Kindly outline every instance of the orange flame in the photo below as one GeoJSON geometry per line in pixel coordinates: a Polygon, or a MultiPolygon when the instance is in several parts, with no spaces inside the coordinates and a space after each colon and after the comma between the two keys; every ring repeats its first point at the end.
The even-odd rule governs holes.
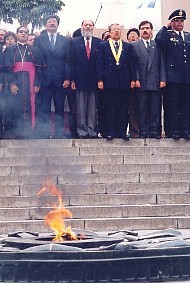
{"type": "Polygon", "coordinates": [[[58,206],[53,209],[53,210],[49,211],[45,217],[45,224],[49,226],[54,232],[56,236],[53,240],[54,241],[63,241],[65,237],[69,240],[77,240],[76,236],[75,235],[71,230],[71,226],[65,227],[64,219],[66,218],[70,218],[72,217],[72,213],[67,209],[64,206],[62,198],[62,194],[60,190],[58,190],[56,186],[49,180],[45,180],[42,184],[42,188],[37,192],[38,197],[46,192],[58,198],[58,206]]]}

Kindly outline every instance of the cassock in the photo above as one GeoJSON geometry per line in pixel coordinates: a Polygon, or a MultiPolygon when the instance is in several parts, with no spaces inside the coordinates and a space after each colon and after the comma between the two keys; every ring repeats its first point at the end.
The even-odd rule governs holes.
{"type": "Polygon", "coordinates": [[[39,49],[37,47],[24,44],[17,43],[16,45],[11,46],[7,48],[4,57],[4,65],[9,85],[16,84],[18,88],[18,91],[16,95],[12,95],[12,102],[14,107],[13,114],[13,123],[14,133],[16,137],[24,137],[28,138],[33,136],[33,130],[35,126],[35,96],[39,95],[34,92],[33,86],[40,87],[41,83],[42,65],[42,60],[39,49]]]}

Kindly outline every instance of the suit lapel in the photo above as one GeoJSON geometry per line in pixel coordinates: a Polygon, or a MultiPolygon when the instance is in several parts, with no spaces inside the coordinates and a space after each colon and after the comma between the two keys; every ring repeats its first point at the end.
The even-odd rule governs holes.
{"type": "Polygon", "coordinates": [[[46,40],[48,49],[52,51],[50,42],[49,37],[47,32],[45,35],[44,41],[45,40],[46,40]]]}
{"type": "Polygon", "coordinates": [[[84,55],[84,57],[85,55],[88,60],[86,50],[85,41],[84,37],[81,36],[80,41],[80,45],[81,53],[85,54],[84,55]]]}
{"type": "Polygon", "coordinates": [[[59,34],[57,34],[55,43],[53,53],[55,51],[57,46],[59,46],[59,41],[60,39],[59,34]]]}
{"type": "Polygon", "coordinates": [[[190,37],[188,33],[184,32],[184,42],[188,42],[186,41],[190,40],[190,37]]]}
{"type": "Polygon", "coordinates": [[[92,37],[91,46],[91,53],[94,53],[95,49],[95,44],[96,46],[95,42],[95,38],[93,37],[92,37]]]}
{"type": "Polygon", "coordinates": [[[139,47],[142,53],[146,60],[147,61],[148,61],[148,57],[149,57],[146,47],[142,39],[140,40],[139,41],[139,47]]]}
{"type": "Polygon", "coordinates": [[[156,44],[152,39],[150,42],[150,52],[148,60],[148,70],[149,70],[152,64],[152,63],[156,49],[156,44]]]}

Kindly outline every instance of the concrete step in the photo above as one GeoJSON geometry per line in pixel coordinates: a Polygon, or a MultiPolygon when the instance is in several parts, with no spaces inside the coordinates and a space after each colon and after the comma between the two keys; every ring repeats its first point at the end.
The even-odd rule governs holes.
{"type": "Polygon", "coordinates": [[[122,162],[125,164],[141,164],[139,165],[148,164],[168,164],[172,165],[176,164],[177,165],[178,163],[183,164],[187,162],[188,164],[190,160],[190,159],[189,155],[181,155],[177,154],[169,155],[165,154],[167,155],[159,155],[161,156],[153,155],[143,155],[145,156],[139,155],[133,155],[132,157],[126,156],[123,157],[124,161],[122,162]]]}
{"type": "Polygon", "coordinates": [[[86,184],[90,185],[95,184],[106,184],[114,182],[117,183],[125,182],[129,182],[138,183],[139,181],[139,174],[137,173],[125,174],[92,174],[80,174],[68,173],[59,175],[55,174],[49,174],[48,171],[46,175],[38,175],[16,176],[18,175],[13,176],[7,175],[9,176],[0,176],[0,180],[1,186],[25,185],[31,185],[36,184],[36,186],[40,186],[40,185],[46,178],[51,179],[51,181],[55,184],[59,185],[74,184],[86,184]]]}
{"type": "MultiPolygon", "coordinates": [[[[96,206],[107,206],[140,205],[149,205],[158,207],[158,205],[175,205],[182,204],[180,205],[190,204],[190,193],[186,193],[182,194],[176,193],[178,194],[112,194],[80,195],[63,195],[63,201],[64,205],[72,207],[77,206],[82,206],[80,207],[89,206],[93,207],[96,206]]],[[[52,205],[57,203],[57,197],[49,196],[45,195],[37,196],[37,191],[31,196],[18,196],[0,197],[0,208],[16,208],[39,207],[52,205]]]]}
{"type": "Polygon", "coordinates": [[[109,175],[105,173],[99,174],[94,174],[96,173],[92,174],[82,174],[84,175],[78,174],[63,174],[59,176],[58,177],[58,184],[87,184],[92,185],[90,184],[101,183],[99,184],[106,183],[104,184],[113,183],[129,182],[138,183],[139,181],[139,175],[138,173],[124,174],[109,174],[109,175]]]}
{"type": "MultiPolygon", "coordinates": [[[[152,179],[155,179],[157,175],[159,180],[159,174],[164,173],[167,178],[167,172],[172,179],[175,173],[178,179],[182,173],[186,175],[190,173],[190,163],[185,163],[181,164],[130,164],[112,164],[96,165],[98,164],[92,165],[88,164],[74,165],[59,165],[53,166],[49,164],[45,166],[38,166],[37,171],[34,165],[28,166],[0,166],[0,177],[7,176],[5,177],[12,176],[21,176],[25,177],[30,176],[58,176],[67,174],[68,177],[69,173],[73,176],[76,173],[77,178],[79,174],[93,174],[97,175],[106,174],[108,175],[113,174],[127,174],[134,173],[141,174],[140,182],[141,181],[143,182],[146,177],[146,173],[152,174],[152,179]]],[[[188,181],[190,179],[183,179],[188,181]]]]}
{"type": "MultiPolygon", "coordinates": [[[[171,171],[171,165],[169,164],[109,164],[105,165],[92,165],[92,172],[95,173],[101,173],[103,172],[109,174],[114,174],[127,173],[125,174],[134,173],[140,173],[142,172],[147,173],[145,172],[154,173],[170,173],[171,171]]],[[[181,171],[183,166],[181,166],[181,171]]],[[[189,168],[189,173],[190,171],[190,166],[189,168]]],[[[177,171],[177,166],[176,169],[177,171]]]]}
{"type": "MultiPolygon", "coordinates": [[[[177,200],[185,194],[183,202],[186,200],[186,193],[189,193],[189,183],[171,182],[172,183],[162,182],[158,182],[156,183],[125,183],[103,184],[91,184],[90,186],[87,184],[77,184],[73,185],[73,184],[67,185],[69,184],[63,185],[59,184],[58,189],[62,192],[63,196],[67,196],[67,195],[71,196],[82,195],[83,198],[85,194],[86,195],[109,194],[134,194],[132,193],[141,194],[157,194],[157,198],[159,197],[161,202],[167,201],[169,196],[171,202],[173,202],[174,198],[172,198],[172,194],[177,194],[177,196],[173,195],[176,199],[176,202],[180,202],[177,200]],[[159,194],[167,194],[163,196],[159,194]]],[[[34,184],[28,185],[24,185],[1,186],[1,195],[5,197],[16,196],[35,196],[37,191],[41,188],[41,183],[38,185],[34,184]]]]}
{"type": "Polygon", "coordinates": [[[157,156],[166,155],[173,155],[177,156],[182,155],[186,155],[190,157],[190,150],[189,146],[177,147],[168,147],[170,146],[164,147],[152,147],[154,146],[135,147],[131,146],[127,145],[129,146],[117,147],[110,147],[112,146],[106,147],[81,147],[80,150],[80,154],[81,156],[92,155],[97,155],[95,154],[102,155],[114,155],[114,154],[118,155],[122,155],[129,159],[130,157],[131,159],[133,155],[143,155],[141,156],[148,155],[153,155],[157,156]]]}
{"type": "MultiPolygon", "coordinates": [[[[87,206],[105,206],[103,205],[110,206],[118,205],[143,204],[156,204],[157,200],[157,196],[155,194],[149,195],[151,194],[98,194],[96,195],[75,195],[77,196],[64,195],[63,198],[64,205],[68,206],[82,206],[80,207],[87,206]]],[[[44,205],[46,206],[52,204],[52,206],[57,203],[57,197],[40,195],[42,196],[37,196],[37,190],[33,196],[20,196],[0,197],[0,207],[3,208],[9,207],[9,208],[13,207],[17,208],[35,206],[41,207],[44,205]]]]}
{"type": "Polygon", "coordinates": [[[120,205],[141,204],[156,204],[156,195],[154,194],[103,194],[99,195],[84,195],[70,196],[69,201],[69,205],[72,206],[79,206],[77,205],[84,206],[82,205],[99,206],[104,205],[109,206],[120,205]]]}
{"type": "Polygon", "coordinates": [[[140,173],[139,176],[139,181],[140,183],[159,182],[190,182],[190,174],[188,173],[140,173]]]}
{"type": "Polygon", "coordinates": [[[178,141],[174,141],[173,139],[166,139],[164,138],[159,140],[151,139],[131,139],[127,142],[122,140],[123,139],[115,139],[111,142],[101,138],[99,139],[82,139],[84,140],[78,139],[45,139],[23,140],[0,140],[0,148],[19,148],[38,147],[36,148],[45,147],[45,148],[50,147],[51,149],[52,145],[56,147],[64,148],[62,147],[96,147],[94,148],[103,147],[139,147],[175,147],[189,147],[190,145],[189,141],[182,139],[178,141]]]}
{"type": "Polygon", "coordinates": [[[109,218],[99,219],[98,218],[94,220],[93,219],[89,219],[85,220],[85,229],[88,229],[94,231],[97,229],[100,231],[113,231],[129,229],[140,230],[149,230],[166,229],[169,227],[177,230],[180,225],[181,229],[185,229],[189,227],[189,226],[185,228],[185,225],[189,223],[190,225],[190,218],[188,217],[180,217],[182,218],[176,217],[138,217],[136,218],[125,218],[119,219],[115,218],[113,219],[109,218]]]}
{"type": "Polygon", "coordinates": [[[148,139],[131,139],[127,142],[122,140],[123,139],[115,139],[112,141],[108,141],[105,139],[87,140],[83,140],[77,139],[73,140],[73,145],[77,147],[124,147],[128,146],[133,147],[142,147],[146,146],[153,147],[181,147],[185,146],[186,147],[190,146],[190,145],[189,141],[182,139],[178,141],[174,141],[173,139],[169,139],[163,138],[159,140],[146,138],[148,139]]]}
{"type": "Polygon", "coordinates": [[[119,155],[107,156],[103,155],[87,156],[80,156],[60,155],[58,154],[54,156],[25,156],[23,159],[23,156],[17,156],[17,158],[13,157],[0,157],[0,165],[3,166],[36,166],[36,164],[39,166],[44,166],[49,165],[54,166],[75,165],[99,164],[123,164],[124,160],[123,156],[119,155]]]}
{"type": "MultiPolygon", "coordinates": [[[[179,217],[181,216],[174,217],[170,217],[152,217],[120,218],[107,218],[85,219],[76,219],[66,220],[65,223],[66,226],[71,226],[78,229],[85,229],[93,231],[114,231],[131,229],[136,230],[155,230],[171,228],[176,229],[189,229],[190,225],[190,216],[185,216],[179,217]]],[[[21,221],[23,220],[14,221],[0,221],[0,230],[1,234],[20,230],[23,231],[42,232],[51,231],[49,227],[45,226],[44,220],[29,220],[21,221]]]]}
{"type": "MultiPolygon", "coordinates": [[[[94,220],[104,218],[108,219],[123,218],[131,218],[135,219],[141,217],[155,217],[159,218],[166,217],[190,217],[190,204],[154,205],[150,205],[115,205],[109,206],[105,205],[99,206],[74,206],[76,207],[69,206],[65,207],[72,213],[72,220],[81,219],[85,221],[88,219],[94,220]]],[[[29,220],[43,220],[48,212],[54,209],[53,207],[40,207],[28,206],[30,207],[10,208],[0,208],[0,221],[8,221],[12,220],[15,221],[22,220],[20,221],[29,220]]]]}
{"type": "Polygon", "coordinates": [[[189,186],[190,186],[189,182],[172,182],[174,181],[166,182],[168,181],[162,182],[154,182],[148,183],[150,182],[144,183],[126,183],[122,182],[120,183],[116,183],[106,184],[106,191],[108,194],[113,193],[137,193],[141,194],[146,192],[147,194],[172,193],[187,193],[190,191],[189,186]]]}
{"type": "Polygon", "coordinates": [[[83,165],[70,165],[54,166],[48,165],[44,166],[40,166],[40,164],[36,169],[34,165],[32,166],[0,166],[0,176],[31,176],[42,175],[40,176],[46,175],[44,176],[50,175],[54,175],[54,176],[63,174],[77,172],[77,174],[91,174],[92,172],[92,167],[89,163],[89,165],[81,164],[83,165]]]}
{"type": "Polygon", "coordinates": [[[26,147],[16,147],[14,148],[10,147],[0,148],[0,157],[6,157],[25,156],[31,157],[34,156],[50,156],[63,155],[67,155],[78,156],[79,154],[79,148],[75,147],[53,147],[55,146],[48,147],[44,147],[30,146],[30,150],[26,147]]]}
{"type": "MultiPolygon", "coordinates": [[[[34,185],[38,188],[40,187],[44,179],[45,178],[44,175],[39,175],[35,176],[0,176],[0,182],[1,186],[15,186],[30,185],[34,185]]],[[[57,180],[58,176],[51,176],[47,175],[47,177],[51,178],[51,179],[54,184],[57,184],[57,180]]]]}
{"type": "Polygon", "coordinates": [[[184,194],[178,193],[173,193],[175,194],[171,193],[172,194],[168,193],[166,194],[162,193],[164,194],[159,193],[158,195],[157,193],[157,203],[160,204],[189,204],[190,202],[190,193],[182,193],[184,194]]]}
{"type": "Polygon", "coordinates": [[[190,173],[190,164],[177,164],[173,165],[167,164],[135,164],[131,165],[125,164],[116,164],[96,165],[85,164],[71,165],[56,165],[54,166],[50,165],[42,166],[38,166],[37,171],[34,165],[28,166],[0,166],[0,176],[34,176],[39,175],[43,176],[52,175],[61,175],[67,173],[86,174],[96,174],[94,173],[103,174],[101,173],[108,174],[113,174],[146,173],[146,172],[153,173],[190,173]]]}
{"type": "MultiPolygon", "coordinates": [[[[20,220],[16,221],[10,220],[12,221],[0,221],[0,234],[6,234],[12,232],[19,231],[28,232],[26,231],[35,232],[52,232],[52,230],[48,227],[45,224],[44,220],[20,220]]],[[[66,226],[71,226],[78,229],[84,229],[85,225],[85,224],[84,220],[77,219],[77,221],[71,221],[73,220],[65,221],[66,226]]]]}
{"type": "Polygon", "coordinates": [[[71,139],[31,139],[29,140],[0,140],[0,148],[25,148],[27,149],[32,147],[41,148],[45,148],[49,147],[51,148],[53,144],[53,147],[62,147],[60,148],[67,147],[74,147],[75,140],[71,139]]]}
{"type": "MultiPolygon", "coordinates": [[[[36,207],[51,206],[53,207],[57,202],[58,204],[57,197],[49,196],[38,197],[36,193],[36,195],[31,197],[27,196],[22,196],[4,197],[0,197],[0,207],[3,208],[10,208],[8,209],[15,208],[24,208],[28,209],[31,207],[36,207]]],[[[64,205],[68,206],[69,204],[69,196],[64,196],[63,199],[64,205]]]]}
{"type": "Polygon", "coordinates": [[[30,165],[35,167],[36,165],[39,166],[44,166],[48,164],[47,157],[45,156],[29,156],[25,155],[23,159],[23,156],[10,157],[0,157],[0,165],[3,166],[28,166],[30,165]]]}
{"type": "MultiPolygon", "coordinates": [[[[76,175],[84,173],[85,174],[97,174],[95,173],[102,174],[100,173],[109,174],[113,174],[146,173],[150,174],[155,173],[151,176],[156,176],[156,174],[165,173],[174,173],[179,174],[179,178],[181,173],[190,173],[190,163],[181,163],[179,164],[129,164],[112,164],[96,165],[98,164],[92,165],[88,164],[66,165],[59,165],[53,166],[50,164],[43,166],[39,165],[36,171],[34,165],[26,166],[0,166],[0,176],[32,176],[40,175],[43,176],[52,175],[56,176],[61,175],[67,173],[72,173],[76,172],[76,175]]],[[[143,174],[141,179],[143,179],[147,175],[143,174]]]]}

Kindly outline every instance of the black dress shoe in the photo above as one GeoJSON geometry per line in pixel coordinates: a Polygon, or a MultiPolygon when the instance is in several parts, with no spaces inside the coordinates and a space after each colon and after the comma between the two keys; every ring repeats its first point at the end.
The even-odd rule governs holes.
{"type": "Polygon", "coordinates": [[[184,139],[189,140],[190,140],[190,134],[184,134],[183,137],[184,139]]]}
{"type": "Polygon", "coordinates": [[[172,139],[177,140],[181,139],[180,138],[180,135],[178,134],[173,134],[172,137],[172,139]]]}
{"type": "Polygon", "coordinates": [[[113,140],[113,136],[109,135],[105,138],[109,141],[113,140]]]}
{"type": "Polygon", "coordinates": [[[122,139],[126,141],[129,141],[129,136],[128,135],[124,135],[123,137],[122,135],[122,139]]]}
{"type": "Polygon", "coordinates": [[[87,135],[83,136],[79,136],[79,139],[86,139],[90,137],[87,135]]]}
{"type": "Polygon", "coordinates": [[[150,138],[160,139],[162,137],[157,133],[152,133],[151,135],[150,133],[150,138]]]}
{"type": "Polygon", "coordinates": [[[140,138],[148,138],[148,134],[142,134],[141,133],[140,138]]]}

